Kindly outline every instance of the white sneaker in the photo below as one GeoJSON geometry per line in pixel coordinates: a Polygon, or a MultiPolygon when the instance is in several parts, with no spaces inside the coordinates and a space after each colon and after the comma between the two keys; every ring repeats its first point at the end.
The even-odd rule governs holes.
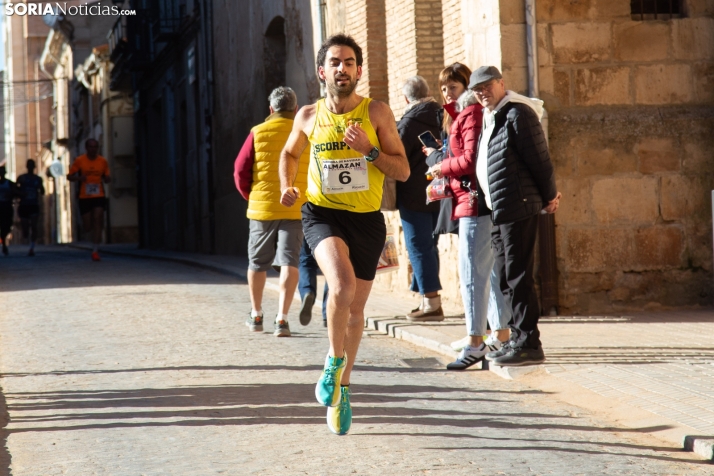
{"type": "Polygon", "coordinates": [[[455,341],[450,344],[451,348],[457,352],[462,350],[469,345],[470,340],[470,336],[467,336],[459,340],[455,341]]]}
{"type": "Polygon", "coordinates": [[[483,343],[477,347],[468,346],[463,349],[458,356],[457,360],[447,365],[447,370],[463,370],[470,367],[483,360],[486,354],[492,351],[490,347],[483,343]]]}
{"type": "Polygon", "coordinates": [[[500,349],[502,343],[498,340],[497,335],[494,331],[492,333],[488,335],[486,339],[485,338],[484,343],[488,346],[494,347],[494,351],[500,349]]]}

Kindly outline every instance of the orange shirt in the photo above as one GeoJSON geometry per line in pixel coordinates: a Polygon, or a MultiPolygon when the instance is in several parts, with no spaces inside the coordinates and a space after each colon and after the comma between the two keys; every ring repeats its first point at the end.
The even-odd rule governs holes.
{"type": "Polygon", "coordinates": [[[89,159],[86,154],[77,157],[71,166],[69,171],[69,175],[79,172],[86,177],[86,181],[80,183],[80,199],[105,197],[105,193],[102,178],[104,176],[110,176],[108,163],[104,157],[98,155],[93,159],[89,159]]]}

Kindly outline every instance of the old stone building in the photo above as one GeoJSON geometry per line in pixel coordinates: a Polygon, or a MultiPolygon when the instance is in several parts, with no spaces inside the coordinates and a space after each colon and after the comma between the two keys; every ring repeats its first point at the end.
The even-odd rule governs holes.
{"type": "Polygon", "coordinates": [[[278,85],[288,85],[296,91],[299,105],[311,103],[318,99],[320,92],[315,65],[315,45],[319,43],[319,31],[313,27],[314,3],[296,0],[247,0],[239,2],[215,1],[213,21],[214,28],[215,100],[213,142],[215,163],[214,184],[216,253],[246,255],[248,234],[248,221],[245,215],[247,203],[242,199],[236,190],[233,178],[233,163],[252,126],[264,121],[269,114],[268,94],[278,85]]]}
{"type": "MultiPolygon", "coordinates": [[[[47,165],[43,159],[49,154],[48,145],[53,137],[51,119],[53,112],[53,82],[43,74],[40,60],[49,28],[39,16],[15,16],[5,16],[2,23],[2,33],[5,49],[5,71],[2,83],[3,93],[2,105],[4,120],[3,149],[9,178],[13,180],[26,171],[26,159],[35,159],[38,166],[37,174],[44,175],[47,165]]],[[[47,195],[43,201],[43,219],[40,223],[40,242],[47,242],[57,235],[57,230],[48,212],[54,210],[54,195],[47,195]]],[[[20,232],[20,227],[16,226],[12,237],[16,243],[24,240],[20,232]]]]}
{"type": "MultiPolygon", "coordinates": [[[[107,38],[118,16],[58,15],[44,17],[51,28],[45,39],[40,66],[46,77],[52,79],[54,96],[51,139],[41,162],[51,171],[48,178],[49,190],[53,205],[44,215],[51,217],[55,243],[88,239],[81,227],[76,185],[66,180],[65,175],[74,159],[85,152],[84,142],[91,137],[99,141],[100,152],[108,161],[112,175],[112,182],[106,186],[108,202],[105,232],[105,242],[135,242],[137,238],[137,213],[133,138],[124,133],[127,127],[122,127],[122,119],[131,118],[131,105],[127,111],[126,103],[131,101],[130,97],[108,91],[110,69],[107,38]],[[53,163],[62,167],[50,167],[53,163]]],[[[127,128],[131,133],[131,121],[127,128]]]]}
{"type": "MultiPolygon", "coordinates": [[[[551,153],[555,163],[558,185],[564,196],[554,224],[560,312],[590,313],[712,303],[712,226],[710,192],[714,186],[714,28],[714,6],[707,0],[670,0],[664,12],[660,2],[633,2],[622,0],[538,0],[533,25],[537,46],[529,57],[537,59],[537,67],[528,68],[527,28],[525,0],[326,0],[326,33],[350,32],[365,47],[365,73],[359,87],[360,92],[389,102],[398,119],[405,103],[399,91],[403,79],[417,73],[427,78],[436,96],[438,70],[457,60],[473,68],[490,63],[502,69],[507,87],[521,93],[536,92],[546,102],[551,153]]],[[[441,240],[443,292],[452,304],[458,303],[455,240],[441,240]]],[[[406,289],[409,268],[404,265],[397,275],[379,277],[380,283],[397,291],[406,289]]],[[[390,222],[398,227],[398,218],[390,212],[390,222]]]]}
{"type": "Polygon", "coordinates": [[[124,16],[115,24],[109,37],[110,42],[109,57],[113,64],[109,85],[111,90],[132,99],[136,170],[136,181],[140,245],[145,247],[208,253],[214,252],[213,172],[214,165],[212,149],[213,105],[212,19],[211,0],[126,0],[122,5],[136,11],[136,15],[124,16]]]}
{"type": "Polygon", "coordinates": [[[237,2],[221,0],[127,0],[122,4],[137,11],[137,16],[126,16],[116,24],[110,37],[111,90],[133,97],[139,197],[140,246],[206,253],[245,255],[247,251],[248,222],[245,216],[246,204],[236,190],[233,179],[234,160],[251,127],[263,121],[268,114],[267,96],[276,86],[289,85],[296,91],[301,105],[316,100],[319,94],[314,65],[314,35],[311,5],[297,0],[254,0],[237,2]]]}

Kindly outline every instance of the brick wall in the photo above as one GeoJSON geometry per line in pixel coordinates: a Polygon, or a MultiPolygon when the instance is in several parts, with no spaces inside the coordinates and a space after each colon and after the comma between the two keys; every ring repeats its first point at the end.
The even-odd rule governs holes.
{"type": "Polygon", "coordinates": [[[346,32],[354,37],[363,50],[364,63],[362,78],[359,83],[357,89],[358,94],[384,101],[388,101],[387,59],[386,34],[385,0],[345,0],[346,32]]]}
{"type": "Polygon", "coordinates": [[[415,23],[416,0],[386,0],[387,25],[387,44],[389,63],[389,103],[396,117],[401,117],[405,104],[401,89],[405,78],[418,74],[417,55],[417,31],[415,23]]]}
{"type": "Polygon", "coordinates": [[[462,24],[462,10],[461,6],[462,0],[442,0],[442,13],[443,33],[444,65],[448,65],[457,62],[461,62],[465,61],[465,57],[462,24]]]}
{"type": "Polygon", "coordinates": [[[443,33],[441,20],[441,4],[429,0],[386,0],[388,65],[389,89],[389,102],[396,117],[400,118],[406,105],[401,88],[405,79],[411,76],[420,75],[426,79],[433,94],[437,93],[437,82],[438,74],[443,67],[443,33]]]}

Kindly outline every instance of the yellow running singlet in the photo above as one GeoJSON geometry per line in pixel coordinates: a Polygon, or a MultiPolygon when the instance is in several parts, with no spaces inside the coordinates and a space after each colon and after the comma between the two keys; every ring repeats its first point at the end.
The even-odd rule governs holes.
{"type": "Polygon", "coordinates": [[[376,132],[370,121],[369,114],[370,98],[364,98],[354,110],[344,114],[334,114],[324,105],[324,99],[318,100],[314,128],[309,137],[311,151],[306,196],[308,201],[319,206],[362,213],[379,211],[381,206],[384,175],[377,167],[365,160],[363,155],[349,147],[344,141],[344,133],[347,126],[357,122],[366,133],[371,143],[381,149],[376,132]]]}

